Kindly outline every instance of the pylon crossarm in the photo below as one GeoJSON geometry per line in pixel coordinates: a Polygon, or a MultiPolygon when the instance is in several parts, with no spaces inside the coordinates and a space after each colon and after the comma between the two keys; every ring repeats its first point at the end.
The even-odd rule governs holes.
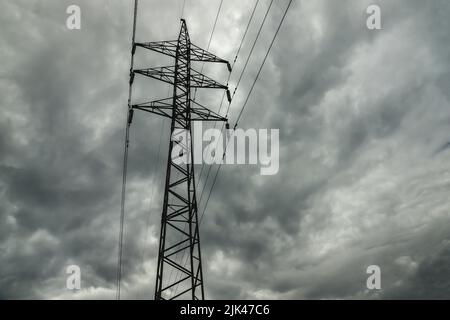
{"type": "Polygon", "coordinates": [[[191,69],[191,74],[190,79],[192,88],[208,88],[223,89],[227,90],[229,88],[225,85],[221,84],[216,81],[197,71],[193,69],[191,69]]]}
{"type": "Polygon", "coordinates": [[[227,69],[228,67],[229,72],[231,72],[231,66],[229,62],[223,59],[222,59],[211,53],[191,43],[191,61],[205,62],[209,62],[222,63],[227,64],[227,69]]]}
{"type": "MultiPolygon", "coordinates": [[[[132,71],[136,74],[139,74],[158,80],[168,83],[173,85],[175,76],[175,66],[166,66],[164,67],[151,68],[143,69],[139,69],[132,71]]],[[[190,79],[191,87],[194,88],[204,88],[225,89],[229,88],[225,85],[221,84],[218,82],[195,70],[191,69],[190,79]]]]}
{"type": "Polygon", "coordinates": [[[203,106],[197,102],[191,99],[191,103],[193,103],[193,106],[191,106],[191,121],[222,121],[226,122],[227,118],[223,117],[216,113],[203,106]]]}
{"type": "Polygon", "coordinates": [[[151,68],[134,70],[133,72],[136,74],[139,74],[165,82],[173,85],[174,83],[174,77],[175,73],[174,71],[175,67],[173,66],[167,66],[165,67],[151,68]]]}
{"type": "MultiPolygon", "coordinates": [[[[134,109],[140,110],[155,114],[165,117],[170,118],[170,114],[164,110],[165,108],[159,107],[145,107],[133,106],[133,110],[134,109]]],[[[171,109],[169,108],[167,108],[167,109],[171,109]]]]}
{"type": "Polygon", "coordinates": [[[173,117],[172,116],[172,108],[173,110],[172,98],[168,98],[164,99],[161,99],[144,103],[132,105],[132,108],[135,109],[144,111],[162,116],[169,118],[173,117]]]}
{"type": "Polygon", "coordinates": [[[178,40],[173,40],[171,41],[160,41],[154,42],[140,43],[136,43],[135,45],[136,47],[140,47],[153,51],[167,55],[172,57],[176,57],[176,52],[178,40]]]}
{"type": "MultiPolygon", "coordinates": [[[[172,40],[170,41],[161,41],[141,43],[135,43],[135,47],[140,47],[172,57],[176,58],[176,53],[178,42],[178,40],[172,40]]],[[[222,63],[227,64],[227,68],[231,73],[231,66],[229,62],[191,43],[191,61],[203,62],[207,62],[222,63]]]]}

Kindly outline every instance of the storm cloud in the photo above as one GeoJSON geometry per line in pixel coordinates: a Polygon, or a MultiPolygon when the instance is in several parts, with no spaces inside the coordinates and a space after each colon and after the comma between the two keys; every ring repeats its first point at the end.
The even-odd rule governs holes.
{"type": "MultiPolygon", "coordinates": [[[[294,0],[239,124],[241,128],[275,128],[280,130],[280,170],[276,176],[260,176],[258,166],[223,165],[200,228],[207,299],[450,299],[450,113],[450,3],[446,0],[342,0],[294,0]],[[382,30],[368,30],[366,9],[371,3],[381,6],[382,30]],[[382,290],[367,290],[368,265],[379,265],[382,273],[382,290]]],[[[132,1],[106,0],[2,0],[0,14],[0,195],[0,299],[111,299],[115,297],[121,178],[132,28],[132,1]],[[66,290],[66,267],[73,264],[81,267],[81,291],[66,290]],[[72,4],[81,6],[81,30],[68,30],[66,8],[72,4]]],[[[123,263],[123,299],[152,299],[153,295],[169,125],[168,120],[137,112],[131,130],[123,263]]],[[[139,42],[176,39],[183,1],[140,0],[136,39],[139,42]]],[[[232,62],[255,1],[225,0],[209,50],[232,62]]],[[[234,123],[288,1],[275,1],[230,110],[230,121],[234,123]]],[[[185,14],[192,42],[206,49],[220,0],[186,0],[185,14]]],[[[261,0],[231,77],[230,86],[233,90],[269,2],[261,0]]],[[[139,79],[134,97],[136,102],[167,97],[169,88],[155,81],[139,79]]],[[[169,58],[140,50],[136,56],[136,67],[170,65],[169,58]]],[[[222,93],[210,90],[199,93],[199,101],[217,112],[222,93]]],[[[224,83],[228,73],[223,66],[206,66],[205,73],[224,83]]],[[[205,194],[200,204],[201,213],[207,199],[205,194]]]]}

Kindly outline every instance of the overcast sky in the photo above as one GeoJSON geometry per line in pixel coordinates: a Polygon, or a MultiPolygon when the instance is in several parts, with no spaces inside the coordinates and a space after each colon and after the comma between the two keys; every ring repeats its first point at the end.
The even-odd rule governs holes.
{"type": "MultiPolygon", "coordinates": [[[[280,130],[280,172],[273,176],[260,176],[258,166],[223,166],[201,226],[206,297],[210,299],[327,299],[450,298],[450,19],[449,0],[325,0],[294,0],[240,123],[241,128],[275,128],[280,130]],[[366,28],[366,7],[378,3],[382,11],[382,30],[371,31],[366,28]],[[382,274],[382,290],[366,289],[366,267],[378,264],[382,274]]],[[[0,217],[0,299],[113,299],[115,295],[122,159],[128,85],[133,1],[109,0],[0,0],[0,217]],[[81,291],[66,290],[66,266],[74,264],[81,267],[81,291]],[[66,29],[66,7],[73,3],[81,6],[81,30],[66,29]]],[[[167,156],[169,123],[154,115],[136,113],[131,135],[124,243],[122,297],[126,299],[153,299],[165,161],[167,156]]],[[[140,0],[136,41],[171,40],[177,37],[182,0],[140,0]]],[[[225,0],[209,50],[232,62],[255,1],[225,0]]],[[[288,1],[276,0],[231,108],[231,123],[236,117],[288,1]]],[[[184,13],[193,43],[206,48],[220,0],[187,0],[184,13]]],[[[229,84],[233,88],[269,2],[261,0],[229,84]]],[[[169,87],[148,79],[137,84],[135,102],[167,97],[169,87]]],[[[145,51],[136,54],[137,67],[170,65],[170,59],[145,51]]],[[[198,93],[202,103],[217,111],[222,92],[198,93]]],[[[226,81],[226,67],[218,65],[205,68],[207,74],[222,82],[226,81]]]]}

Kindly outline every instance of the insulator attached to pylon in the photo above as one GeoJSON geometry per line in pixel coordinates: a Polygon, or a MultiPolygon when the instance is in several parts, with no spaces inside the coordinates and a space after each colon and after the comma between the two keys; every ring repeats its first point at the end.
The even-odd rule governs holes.
{"type": "Polygon", "coordinates": [[[229,62],[227,62],[227,67],[229,72],[233,71],[232,70],[232,68],[229,62]]]}
{"type": "Polygon", "coordinates": [[[130,82],[129,80],[130,84],[131,85],[132,85],[134,81],[134,75],[135,75],[133,70],[131,68],[130,71],[130,82]]]}
{"type": "Polygon", "coordinates": [[[228,122],[226,122],[226,129],[229,130],[230,128],[230,126],[228,122]]]}
{"type": "Polygon", "coordinates": [[[134,113],[134,109],[129,109],[128,118],[128,125],[131,125],[133,118],[134,113]]]}
{"type": "Polygon", "coordinates": [[[232,98],[230,93],[229,89],[226,90],[228,102],[231,103],[232,98]]]}
{"type": "Polygon", "coordinates": [[[134,55],[136,51],[136,45],[137,44],[133,43],[132,50],[132,55],[134,55]]]}

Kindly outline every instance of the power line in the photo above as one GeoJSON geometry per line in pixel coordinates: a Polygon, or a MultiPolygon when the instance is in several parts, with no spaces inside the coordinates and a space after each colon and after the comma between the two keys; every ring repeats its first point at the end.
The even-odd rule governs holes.
{"type": "Polygon", "coordinates": [[[252,21],[254,16],[255,12],[260,0],[256,0],[254,7],[251,14],[245,30],[243,35],[238,49],[235,57],[233,61],[233,67],[236,62],[239,54],[243,45],[244,40],[247,34],[252,21]]]}
{"type": "MultiPolygon", "coordinates": [[[[231,69],[232,70],[229,74],[227,80],[227,87],[229,83],[229,81],[234,70],[235,63],[236,63],[240,52],[252,21],[257,7],[260,0],[256,0],[254,7],[252,11],[245,30],[240,42],[238,49],[232,64],[231,69]]],[[[199,177],[197,184],[197,187],[199,187],[201,178],[205,165],[203,162],[200,172],[199,177]]],[[[221,102],[218,111],[219,115],[220,114],[226,93],[224,92],[222,96],[221,102]]],[[[214,129],[216,126],[216,122],[214,122],[214,129]]],[[[205,185],[208,177],[208,174],[205,183],[205,185]]],[[[222,127],[221,132],[223,129],[223,124],[222,127]]],[[[228,107],[227,112],[227,114],[229,109],[228,107]]],[[[230,101],[229,104],[231,103],[230,101]]],[[[209,144],[208,147],[209,149],[209,144]]],[[[201,196],[200,199],[201,201],[201,196]]]]}
{"type": "Polygon", "coordinates": [[[126,190],[127,168],[128,158],[129,138],[130,128],[132,113],[131,101],[132,91],[132,78],[134,62],[134,50],[136,27],[137,10],[138,4],[138,0],[135,0],[134,5],[133,25],[132,38],[132,50],[130,66],[130,81],[129,85],[128,108],[128,115],[126,121],[124,153],[123,165],[122,172],[122,182],[121,205],[119,233],[118,256],[117,279],[116,299],[120,300],[121,281],[122,265],[123,241],[123,236],[125,209],[125,196],[126,190]]]}
{"type": "Polygon", "coordinates": [[[233,99],[236,92],[242,79],[251,57],[262,30],[265,24],[266,19],[269,13],[272,6],[274,0],[271,0],[271,1],[265,13],[264,17],[257,34],[253,43],[250,51],[243,68],[235,88],[233,93],[232,98],[233,99]]]}
{"type": "Polygon", "coordinates": [[[209,43],[208,41],[207,51],[209,50],[211,43],[216,27],[219,15],[220,15],[221,10],[223,2],[223,0],[221,0],[215,19],[211,34],[210,33],[209,43]]]}
{"type": "MultiPolygon", "coordinates": [[[[246,106],[250,96],[256,83],[263,68],[267,58],[278,34],[281,27],[284,21],[292,2],[292,0],[290,0],[287,6],[280,22],[274,36],[268,49],[255,78],[251,88],[243,105],[236,121],[234,128],[236,128],[246,106]]],[[[202,219],[205,212],[211,195],[217,179],[219,173],[222,166],[222,162],[218,168],[213,181],[204,209],[200,217],[200,225],[202,220],[202,219]]],[[[225,155],[228,144],[227,142],[224,153],[223,158],[225,155]]]]}
{"type": "MultiPolygon", "coordinates": [[[[151,207],[152,205],[155,192],[155,184],[152,184],[152,190],[150,195],[149,204],[149,210],[146,221],[146,226],[144,236],[144,243],[142,251],[142,267],[144,270],[145,258],[145,250],[148,240],[149,229],[150,223],[150,217],[151,207]]],[[[158,171],[155,172],[162,172],[162,170],[159,170],[159,165],[161,161],[160,153],[161,149],[162,139],[164,129],[164,125],[165,121],[162,121],[159,139],[158,147],[158,151],[156,155],[155,154],[156,161],[154,161],[155,165],[154,164],[154,169],[158,171]]],[[[137,298],[139,298],[139,291],[137,294],[137,298]]],[[[159,174],[158,174],[154,176],[159,176],[159,174]]]]}
{"type": "Polygon", "coordinates": [[[235,127],[238,123],[249,100],[251,94],[259,77],[262,70],[265,64],[267,58],[271,50],[277,36],[286,16],[292,2],[292,0],[290,0],[276,31],[274,36],[266,53],[262,63],[254,80],[250,90],[243,105],[239,114],[236,120],[236,122],[235,127]]]}
{"type": "MultiPolygon", "coordinates": [[[[229,109],[242,79],[247,67],[261,33],[264,26],[267,18],[272,6],[273,2],[273,0],[271,0],[271,1],[266,11],[263,19],[253,43],[250,51],[248,55],[245,63],[243,68],[241,72],[237,83],[232,95],[231,100],[228,105],[226,112],[226,118],[228,115],[229,109]]],[[[200,199],[202,199],[204,191],[205,191],[207,183],[210,173],[212,167],[210,165],[207,172],[207,176],[201,192],[200,199]]],[[[202,172],[204,167],[204,164],[202,164],[202,168],[200,172],[202,172]]],[[[221,131],[223,131],[224,127],[224,125],[222,125],[221,131]]],[[[254,11],[255,10],[258,3],[256,3],[255,7],[254,11]]]]}
{"type": "MultiPolygon", "coordinates": [[[[210,36],[206,50],[207,51],[209,51],[213,36],[215,32],[217,23],[221,10],[223,2],[223,0],[221,0],[218,8],[216,16],[214,22],[212,30],[210,36]]],[[[193,101],[195,101],[196,100],[197,88],[195,88],[193,101]]],[[[205,63],[203,63],[201,68],[200,73],[202,73],[205,65],[205,63]]]]}
{"type": "MultiPolygon", "coordinates": [[[[259,29],[248,56],[243,69],[240,75],[239,80],[236,86],[231,100],[228,105],[227,112],[226,110],[227,117],[230,107],[231,103],[239,85],[247,66],[256,44],[258,40],[273,2],[272,0],[269,5],[268,9],[267,9],[262,22],[259,29]]],[[[217,178],[219,172],[221,167],[221,163],[214,177],[212,185],[206,201],[204,209],[200,217],[199,224],[201,224],[202,219],[205,212],[211,196],[212,191],[215,185],[217,178]]],[[[259,0],[255,4],[255,6],[253,10],[248,24],[240,45],[238,52],[238,54],[242,46],[242,42],[243,42],[246,35],[255,11],[258,4],[259,0]]],[[[208,170],[204,185],[199,199],[199,205],[204,193],[212,166],[209,166],[208,170]]],[[[237,59],[237,55],[233,63],[233,67],[237,59]]],[[[222,124],[221,132],[225,126],[222,124]]],[[[187,258],[183,264],[186,265],[187,262],[187,258]]],[[[204,163],[202,169],[202,171],[204,167],[204,163]]],[[[223,156],[225,156],[225,151],[223,156]]]]}
{"type": "Polygon", "coordinates": [[[119,232],[118,258],[117,275],[117,283],[116,300],[120,300],[121,279],[122,263],[123,239],[123,230],[125,209],[125,195],[126,185],[127,167],[128,157],[129,135],[129,126],[127,121],[125,145],[123,165],[122,184],[121,208],[119,232]]]}
{"type": "MultiPolygon", "coordinates": [[[[215,30],[219,15],[221,11],[223,0],[221,0],[216,16],[210,36],[206,50],[208,51],[210,47],[215,30]]],[[[201,177],[204,167],[204,165],[202,165],[199,176],[198,177],[197,187],[199,186],[201,177]]],[[[197,92],[197,88],[195,88],[193,101],[197,100],[196,99],[197,92]]],[[[202,74],[204,67],[205,63],[203,63],[200,71],[202,74]]],[[[221,106],[222,104],[225,96],[225,92],[224,91],[222,98],[222,99],[221,106]]],[[[230,71],[227,82],[227,86],[228,86],[228,82],[230,78],[231,74],[231,72],[230,71]]],[[[220,113],[221,108],[220,106],[218,113],[220,113]]],[[[231,70],[233,70],[234,62],[233,63],[233,67],[232,65],[231,70]]],[[[214,123],[214,129],[215,127],[215,121],[214,123]]]]}

